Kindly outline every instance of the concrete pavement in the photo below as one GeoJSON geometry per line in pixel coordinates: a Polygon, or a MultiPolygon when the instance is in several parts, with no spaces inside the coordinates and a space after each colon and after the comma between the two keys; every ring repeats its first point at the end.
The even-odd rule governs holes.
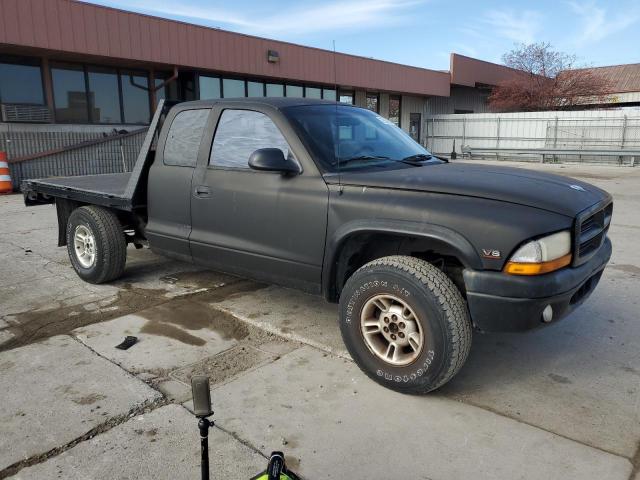
{"type": "MultiPolygon", "coordinates": [[[[102,478],[116,480],[142,479],[167,480],[200,478],[199,461],[199,436],[195,419],[182,406],[168,405],[146,414],[135,416],[128,421],[65,452],[46,462],[21,470],[14,478],[18,480],[57,478],[68,480],[81,480],[102,478]]],[[[210,468],[214,479],[230,479],[249,478],[265,467],[264,458],[215,427],[210,433],[210,468]]]]}
{"type": "Polygon", "coordinates": [[[127,415],[161,399],[161,394],[124,372],[118,367],[94,354],[69,336],[57,336],[46,340],[0,354],[0,385],[2,393],[2,406],[0,416],[0,470],[23,460],[42,454],[73,441],[110,420],[127,415]]]}
{"type": "Polygon", "coordinates": [[[457,377],[437,393],[424,397],[407,397],[387,391],[368,380],[349,359],[338,333],[335,306],[325,304],[321,299],[277,287],[269,287],[157,257],[147,250],[129,250],[126,277],[110,286],[91,286],[80,281],[69,266],[65,249],[56,249],[55,212],[49,207],[25,209],[17,196],[0,197],[0,214],[11,221],[0,236],[0,386],[3,421],[0,425],[0,479],[17,472],[17,478],[132,478],[193,478],[197,468],[197,429],[186,409],[191,374],[204,373],[213,377],[213,396],[222,450],[217,459],[230,478],[248,478],[266,464],[264,456],[282,448],[306,478],[335,478],[341,470],[353,478],[389,478],[393,472],[405,478],[595,478],[640,480],[640,327],[637,311],[640,288],[640,253],[636,247],[640,224],[640,169],[578,166],[514,164],[573,175],[607,189],[614,195],[615,207],[611,236],[615,252],[598,288],[588,302],[561,323],[532,333],[475,335],[470,359],[457,377]],[[47,411],[46,439],[26,437],[21,405],[33,399],[32,412],[47,411]],[[127,333],[137,335],[141,341],[125,353],[113,348],[127,333]],[[72,400],[100,398],[95,404],[78,405],[72,400]],[[148,428],[135,428],[135,422],[150,422],[148,428]],[[158,428],[158,438],[142,433],[158,428]],[[122,476],[111,465],[122,465],[122,476]]]}
{"type": "Polygon", "coordinates": [[[301,474],[308,478],[424,478],[435,479],[502,478],[586,480],[628,478],[632,467],[628,460],[482,409],[450,400],[439,394],[422,397],[413,397],[395,393],[368,380],[352,362],[305,347],[288,354],[278,361],[213,390],[212,395],[221,414],[217,421],[224,428],[262,448],[281,442],[301,474]]]}

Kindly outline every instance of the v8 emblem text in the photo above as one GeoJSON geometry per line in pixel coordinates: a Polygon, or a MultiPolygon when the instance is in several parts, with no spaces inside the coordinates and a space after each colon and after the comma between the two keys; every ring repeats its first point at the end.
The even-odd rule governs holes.
{"type": "Polygon", "coordinates": [[[501,257],[501,253],[499,250],[489,249],[482,249],[482,257],[486,258],[495,259],[500,259],[501,257]]]}

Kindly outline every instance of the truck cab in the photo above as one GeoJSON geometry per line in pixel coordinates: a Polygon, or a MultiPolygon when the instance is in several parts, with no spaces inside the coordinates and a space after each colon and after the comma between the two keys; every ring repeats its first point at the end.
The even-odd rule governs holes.
{"type": "MultiPolygon", "coordinates": [[[[300,288],[311,293],[320,293],[322,267],[327,221],[328,187],[319,170],[279,109],[270,104],[260,102],[225,101],[187,103],[176,106],[168,116],[159,138],[155,160],[149,169],[148,204],[149,221],[144,231],[151,247],[161,253],[244,276],[300,288]],[[274,149],[282,153],[281,164],[249,165],[255,151],[274,149]]],[[[283,99],[278,104],[297,103],[283,99]]]]}

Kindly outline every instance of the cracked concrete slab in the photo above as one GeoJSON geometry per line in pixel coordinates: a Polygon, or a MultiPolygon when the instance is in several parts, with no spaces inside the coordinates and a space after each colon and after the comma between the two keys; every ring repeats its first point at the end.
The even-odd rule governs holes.
{"type": "MultiPolygon", "coordinates": [[[[485,412],[471,414],[468,449],[482,453],[483,441],[477,435],[487,435],[490,445],[502,446],[503,439],[493,445],[482,420],[489,410],[628,457],[640,438],[640,376],[640,354],[635,347],[640,341],[637,318],[640,251],[636,247],[640,221],[637,206],[640,196],[637,189],[638,169],[625,169],[623,174],[603,180],[593,175],[594,167],[571,167],[544,165],[525,165],[531,168],[567,173],[594,183],[612,192],[615,200],[615,210],[610,235],[614,244],[612,261],[593,297],[573,315],[556,326],[522,335],[476,335],[470,359],[458,377],[440,392],[427,398],[427,406],[434,399],[450,404],[457,400],[481,407],[485,412]]],[[[40,318],[29,314],[23,319],[41,327],[42,316],[53,317],[57,308],[66,314],[90,314],[83,306],[94,306],[118,293],[133,293],[149,302],[159,296],[163,302],[182,295],[213,288],[222,280],[213,272],[198,272],[198,267],[164,259],[147,250],[130,250],[124,278],[111,285],[91,286],[79,280],[67,262],[66,249],[56,247],[55,209],[51,207],[25,208],[20,196],[0,197],[0,208],[9,226],[0,235],[0,262],[8,273],[0,281],[4,294],[0,299],[0,344],[12,334],[8,329],[17,318],[4,313],[40,310],[40,318]]],[[[321,299],[285,289],[272,287],[226,298],[220,303],[209,303],[238,315],[247,322],[341,355],[346,354],[337,327],[335,306],[325,304],[321,299]]],[[[306,436],[306,443],[316,443],[344,431],[341,423],[320,429],[317,440],[311,433],[306,436]]],[[[410,412],[421,399],[393,396],[393,402],[410,412]]],[[[394,431],[395,421],[385,416],[375,424],[378,429],[394,431]]],[[[38,371],[33,384],[22,392],[26,399],[40,391],[36,385],[43,374],[38,371]]],[[[324,412],[321,404],[325,398],[320,392],[306,403],[324,412]]],[[[523,433],[515,441],[529,447],[528,439],[547,442],[536,435],[529,437],[523,433]]],[[[461,463],[463,473],[471,470],[466,462],[444,454],[451,464],[461,463]]],[[[282,447],[281,440],[274,435],[275,448],[293,449],[295,438],[282,447]]],[[[240,376],[225,378],[222,382],[234,385],[246,377],[244,370],[240,376]]],[[[453,438],[460,441],[462,428],[456,421],[449,419],[459,436],[453,438]]],[[[497,478],[513,478],[513,472],[495,471],[497,478]]],[[[132,302],[131,309],[149,308],[149,303],[132,302]]],[[[357,369],[353,375],[360,383],[369,382],[357,369]]],[[[266,405],[281,398],[267,396],[262,399],[266,405]]],[[[362,440],[349,431],[347,436],[357,443],[362,440]]],[[[10,435],[20,436],[23,430],[14,427],[10,435]]],[[[250,373],[256,377],[268,367],[262,367],[250,373]]],[[[57,422],[51,427],[64,430],[64,422],[57,422]]],[[[344,371],[331,372],[336,379],[342,378],[344,371]]],[[[185,389],[178,389],[178,398],[184,398],[185,389]]],[[[70,409],[63,402],[63,417],[70,409]]],[[[31,373],[26,371],[23,378],[31,380],[31,373]]],[[[354,465],[359,456],[355,455],[350,460],[354,465]]],[[[416,410],[420,415],[426,407],[422,406],[416,410]]],[[[436,425],[444,429],[445,419],[436,425]]],[[[271,442],[262,449],[268,453],[271,442]]],[[[575,461],[583,461],[581,453],[575,461]]]]}
{"type": "MultiPolygon", "coordinates": [[[[148,479],[173,479],[200,478],[200,442],[196,419],[183,408],[177,405],[169,405],[131,419],[40,464],[23,469],[11,479],[22,480],[53,478],[63,478],[69,480],[126,480],[135,478],[148,479]]],[[[249,478],[266,468],[266,459],[220,430],[213,427],[210,431],[210,469],[213,478],[249,478]]]]}
{"type": "Polygon", "coordinates": [[[119,292],[116,287],[107,285],[100,288],[59,275],[42,275],[24,281],[3,287],[2,310],[2,317],[29,312],[84,304],[98,301],[115,295],[119,292]],[[35,284],[39,288],[34,288],[35,284]]]}
{"type": "Polygon", "coordinates": [[[336,305],[326,303],[323,298],[284,288],[273,286],[245,295],[238,295],[214,304],[218,307],[250,324],[292,340],[302,342],[327,351],[339,356],[350,358],[342,341],[339,331],[337,322],[338,314],[336,305]]]}
{"type": "Polygon", "coordinates": [[[130,315],[76,329],[71,333],[82,342],[98,353],[133,373],[163,370],[170,371],[193,363],[231,348],[238,343],[239,337],[248,333],[217,330],[213,310],[198,309],[190,300],[175,300],[169,303],[152,307],[130,315]],[[114,348],[129,335],[136,336],[140,341],[127,350],[121,350],[114,348]],[[189,315],[194,315],[190,321],[189,315]]]}
{"type": "Polygon", "coordinates": [[[69,336],[57,336],[38,343],[0,353],[0,389],[3,393],[0,414],[0,423],[2,430],[0,437],[0,470],[17,462],[68,443],[113,417],[127,413],[135,407],[161,398],[160,394],[125,372],[120,368],[97,355],[69,336]]]}
{"type": "Polygon", "coordinates": [[[262,368],[211,390],[218,424],[265,452],[283,448],[293,468],[306,478],[467,478],[482,479],[509,478],[583,480],[628,480],[632,467],[628,460],[476,407],[451,401],[440,395],[417,397],[402,395],[383,388],[363,376],[352,362],[331,356],[309,347],[303,347],[262,368]]]}

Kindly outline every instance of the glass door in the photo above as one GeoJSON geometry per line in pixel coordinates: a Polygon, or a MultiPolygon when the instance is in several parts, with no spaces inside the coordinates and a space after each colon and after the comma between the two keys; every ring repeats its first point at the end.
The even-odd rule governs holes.
{"type": "Polygon", "coordinates": [[[421,131],[421,113],[410,113],[410,117],[409,132],[410,136],[417,142],[420,143],[421,131]]]}

